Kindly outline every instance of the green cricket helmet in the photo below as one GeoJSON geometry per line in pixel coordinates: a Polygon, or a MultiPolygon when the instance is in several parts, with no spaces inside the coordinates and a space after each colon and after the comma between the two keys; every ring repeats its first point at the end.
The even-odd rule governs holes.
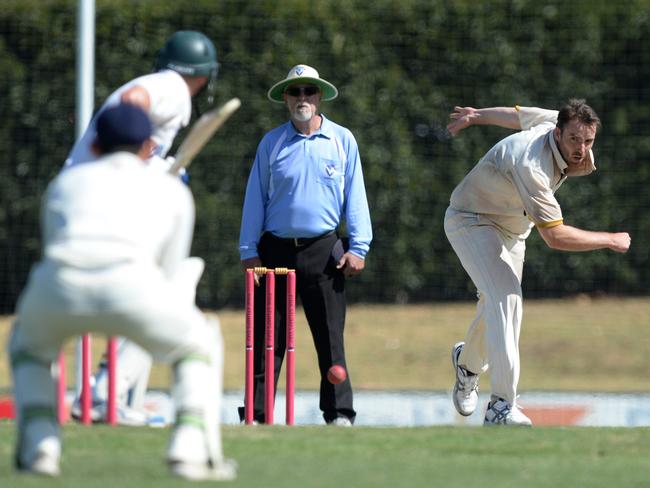
{"type": "Polygon", "coordinates": [[[200,31],[178,31],[169,38],[158,53],[155,65],[156,71],[167,69],[175,71],[184,76],[204,76],[208,77],[207,91],[210,98],[212,97],[219,67],[217,60],[216,48],[211,40],[200,31]]]}

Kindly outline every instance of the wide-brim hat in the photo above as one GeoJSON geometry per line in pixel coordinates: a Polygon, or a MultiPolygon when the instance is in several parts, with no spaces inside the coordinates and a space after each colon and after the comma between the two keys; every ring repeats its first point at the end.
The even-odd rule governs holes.
{"type": "Polygon", "coordinates": [[[300,83],[304,83],[317,85],[320,89],[322,96],[320,100],[327,101],[335,99],[338,95],[338,90],[333,84],[324,79],[320,78],[319,74],[317,70],[307,65],[300,64],[293,67],[288,73],[286,78],[272,86],[267,95],[272,102],[284,103],[283,93],[289,85],[300,83]]]}

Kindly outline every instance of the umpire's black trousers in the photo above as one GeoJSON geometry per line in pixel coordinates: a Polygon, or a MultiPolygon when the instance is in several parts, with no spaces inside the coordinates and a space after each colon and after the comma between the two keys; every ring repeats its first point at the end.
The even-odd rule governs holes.
{"type": "MultiPolygon", "coordinates": [[[[263,235],[258,246],[258,252],[263,265],[268,268],[283,267],[296,269],[297,293],[304,309],[316,349],[320,374],[320,406],[325,421],[329,422],[342,415],[353,421],[357,413],[353,410],[353,397],[349,372],[346,381],[337,385],[330,384],[326,377],[328,369],[334,364],[341,364],[347,369],[344,346],[344,330],[346,306],[345,295],[345,278],[341,270],[336,269],[336,264],[331,253],[338,236],[333,232],[320,238],[295,240],[278,238],[269,233],[263,235]]],[[[264,369],[265,277],[255,291],[254,384],[254,419],[264,423],[264,369]]],[[[286,347],[286,279],[282,276],[277,276],[276,281],[275,331],[275,385],[276,389],[286,347]]],[[[243,416],[242,408],[239,416],[243,416]]]]}

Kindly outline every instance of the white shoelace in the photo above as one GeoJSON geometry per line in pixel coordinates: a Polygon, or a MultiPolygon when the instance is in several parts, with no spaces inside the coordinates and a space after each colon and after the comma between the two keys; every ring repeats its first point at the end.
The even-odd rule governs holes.
{"type": "Polygon", "coordinates": [[[468,374],[466,370],[462,367],[458,366],[457,370],[460,370],[460,374],[456,374],[459,381],[459,389],[465,393],[466,395],[470,395],[475,390],[478,394],[478,385],[479,375],[473,374],[468,374]]]}

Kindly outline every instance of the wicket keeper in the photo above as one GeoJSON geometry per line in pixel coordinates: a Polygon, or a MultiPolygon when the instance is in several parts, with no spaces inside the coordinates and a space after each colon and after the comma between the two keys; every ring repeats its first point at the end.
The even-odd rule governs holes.
{"type": "Polygon", "coordinates": [[[144,161],[148,156],[151,125],[146,112],[130,104],[120,104],[102,111],[97,120],[97,136],[93,145],[99,159],[62,171],[48,186],[42,211],[43,259],[33,267],[27,286],[20,297],[9,346],[17,417],[18,439],[15,458],[18,470],[46,476],[58,476],[60,472],[61,436],[55,404],[54,363],[65,340],[89,332],[125,336],[159,360],[174,366],[173,387],[176,419],[167,452],[167,460],[172,474],[185,479],[233,479],[236,474],[235,464],[223,457],[220,430],[220,413],[222,394],[223,346],[219,324],[208,321],[185,290],[187,284],[179,277],[189,256],[194,224],[194,204],[190,191],[178,179],[167,174],[149,171],[144,161]]]}

